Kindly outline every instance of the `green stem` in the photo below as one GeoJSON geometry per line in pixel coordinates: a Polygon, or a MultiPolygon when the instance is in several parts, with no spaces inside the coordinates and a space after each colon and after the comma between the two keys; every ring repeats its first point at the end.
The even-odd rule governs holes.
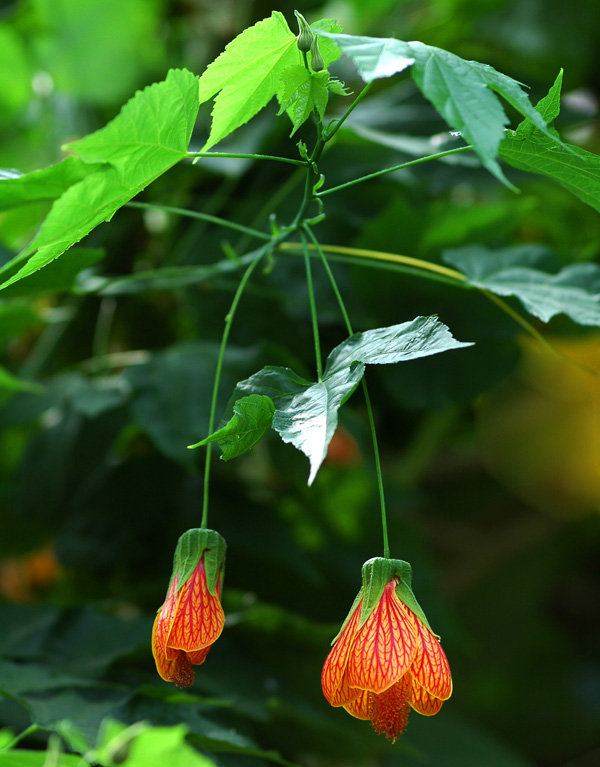
{"type": "Polygon", "coordinates": [[[320,345],[318,321],[314,294],[314,290],[310,260],[308,246],[304,232],[302,230],[301,234],[304,256],[305,267],[311,317],[315,352],[316,365],[319,382],[321,381],[323,371],[320,345]]]}
{"type": "MultiPolygon", "coordinates": [[[[256,267],[261,260],[265,251],[262,251],[249,265],[241,278],[226,318],[215,372],[209,417],[208,434],[212,434],[214,430],[218,394],[225,353],[232,324],[238,305],[247,283],[256,267]]],[[[209,496],[209,488],[211,461],[212,443],[208,443],[206,447],[206,453],[204,473],[203,506],[201,528],[205,529],[207,525],[209,496]]]]}
{"type": "MultiPolygon", "coordinates": [[[[385,558],[390,558],[390,553],[385,498],[379,449],[374,417],[366,381],[363,375],[362,385],[366,406],[372,441],[377,482],[380,502],[383,544],[383,554],[385,558]]],[[[353,329],[342,297],[324,252],[321,248],[319,243],[309,226],[305,225],[303,229],[309,236],[322,262],[331,284],[349,335],[353,335],[353,329]]]]}
{"type": "Polygon", "coordinates": [[[255,238],[267,241],[271,241],[271,236],[264,232],[221,218],[208,214],[182,208],[150,203],[136,202],[130,202],[125,205],[133,208],[153,210],[158,210],[177,215],[201,220],[234,230],[241,232],[255,238]]]}
{"type": "Polygon", "coordinates": [[[277,156],[246,153],[203,152],[188,152],[186,157],[193,158],[204,158],[208,159],[213,158],[251,159],[269,160],[282,162],[299,166],[306,166],[306,161],[277,156]]]}
{"type": "Polygon", "coordinates": [[[317,196],[322,197],[349,187],[380,176],[426,162],[439,159],[467,151],[472,151],[473,147],[469,146],[465,146],[430,155],[429,155],[388,168],[360,177],[317,193],[317,196]]]}
{"type": "Polygon", "coordinates": [[[297,214],[291,226],[291,230],[301,227],[304,221],[305,215],[307,210],[314,198],[315,194],[313,190],[318,177],[317,164],[322,154],[325,145],[325,141],[320,131],[319,136],[310,158],[306,171],[305,187],[303,199],[297,214]]]}
{"type": "Polygon", "coordinates": [[[325,141],[330,141],[334,136],[354,109],[367,94],[373,85],[372,81],[365,86],[345,112],[342,117],[337,120],[333,120],[326,131],[325,137],[325,141]]]}

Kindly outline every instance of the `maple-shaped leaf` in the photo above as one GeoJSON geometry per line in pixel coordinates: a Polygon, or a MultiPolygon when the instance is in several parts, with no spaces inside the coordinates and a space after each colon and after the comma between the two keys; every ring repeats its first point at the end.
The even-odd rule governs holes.
{"type": "Polygon", "coordinates": [[[223,53],[205,70],[199,80],[200,104],[218,94],[213,107],[211,131],[202,151],[207,150],[256,115],[276,94],[281,74],[288,67],[302,62],[301,54],[296,45],[296,36],[291,32],[283,15],[275,10],[271,16],[246,29],[227,45],[223,53]]]}

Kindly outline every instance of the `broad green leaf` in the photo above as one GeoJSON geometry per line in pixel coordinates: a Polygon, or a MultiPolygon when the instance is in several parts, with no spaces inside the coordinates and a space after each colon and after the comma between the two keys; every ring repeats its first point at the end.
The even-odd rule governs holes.
{"type": "Polygon", "coordinates": [[[47,168],[24,174],[14,171],[0,171],[0,209],[5,210],[27,204],[43,201],[52,201],[58,198],[71,186],[101,167],[97,165],[91,165],[74,156],[69,156],[60,162],[47,168]]]}
{"type": "Polygon", "coordinates": [[[449,350],[469,346],[473,344],[456,341],[447,327],[436,318],[437,317],[418,317],[409,322],[354,334],[332,350],[328,358],[325,370],[325,376],[334,374],[356,362],[367,364],[389,364],[423,357],[449,350]]]}
{"type": "Polygon", "coordinates": [[[470,345],[456,341],[445,326],[434,317],[420,317],[410,322],[355,334],[332,350],[328,358],[322,381],[314,383],[308,382],[288,368],[267,367],[237,385],[234,396],[242,392],[268,395],[275,404],[273,427],[285,442],[291,443],[308,457],[310,465],[308,484],[312,484],[327,453],[329,444],[337,426],[339,408],[351,395],[363,376],[366,364],[386,364],[412,359],[470,345]]]}
{"type": "Polygon", "coordinates": [[[561,146],[561,141],[550,132],[541,114],[535,110],[518,82],[479,62],[467,61],[445,50],[417,42],[405,42],[389,38],[355,37],[320,32],[336,43],[355,63],[363,80],[367,82],[395,74],[412,65],[412,75],[415,83],[452,129],[460,132],[473,147],[484,166],[502,182],[508,184],[496,159],[508,119],[496,94],[500,95],[524,116],[528,118],[552,141],[561,146]]]}
{"type": "Polygon", "coordinates": [[[555,275],[529,267],[516,265],[511,249],[494,252],[479,245],[464,249],[449,251],[444,254],[444,260],[455,266],[468,276],[471,285],[501,296],[513,296],[519,299],[527,311],[547,323],[556,314],[565,314],[578,324],[589,326],[600,326],[600,266],[592,263],[580,263],[568,265],[555,275]]]}
{"type": "Polygon", "coordinates": [[[306,68],[300,65],[294,65],[285,69],[282,75],[277,94],[277,98],[280,105],[279,115],[285,110],[294,125],[290,138],[315,110],[322,121],[328,101],[328,86],[329,74],[326,70],[316,73],[308,72],[306,68]]]}
{"type": "Polygon", "coordinates": [[[174,767],[216,767],[214,762],[198,752],[185,741],[190,728],[183,724],[171,727],[152,727],[145,723],[141,722],[128,727],[118,722],[109,721],[104,723],[94,758],[103,764],[127,767],[164,767],[168,765],[174,767]],[[125,749],[127,756],[123,759],[122,753],[125,749]]]}
{"type": "Polygon", "coordinates": [[[207,150],[256,115],[276,94],[281,73],[288,67],[301,62],[301,55],[296,46],[296,37],[290,30],[284,17],[280,12],[273,11],[271,16],[246,29],[226,46],[225,50],[208,67],[199,79],[199,101],[203,103],[217,94],[212,113],[211,131],[202,151],[207,150]]]}
{"type": "MultiPolygon", "coordinates": [[[[560,146],[541,132],[531,120],[526,119],[519,125],[514,133],[507,132],[499,148],[500,157],[506,162],[518,169],[540,174],[552,178],[584,202],[600,212],[600,156],[568,144],[560,146]]],[[[562,70],[549,92],[536,106],[536,110],[550,123],[559,114],[562,70]]]]}
{"type": "Polygon", "coordinates": [[[105,164],[68,189],[54,204],[38,235],[25,251],[0,269],[1,288],[32,274],[58,257],[100,223],[109,220],[118,209],[187,154],[187,149],[198,108],[197,77],[186,70],[170,70],[165,81],[153,84],[133,97],[122,109],[119,115],[104,128],[68,146],[85,162],[105,164]],[[25,264],[14,274],[14,266],[26,260],[25,264]],[[7,272],[12,275],[5,279],[7,272]]]}
{"type": "Polygon", "coordinates": [[[241,455],[249,450],[261,440],[272,424],[275,407],[273,401],[267,396],[254,394],[247,397],[237,400],[233,406],[234,416],[224,427],[198,443],[188,447],[195,448],[216,441],[223,452],[222,459],[226,461],[241,455]]]}

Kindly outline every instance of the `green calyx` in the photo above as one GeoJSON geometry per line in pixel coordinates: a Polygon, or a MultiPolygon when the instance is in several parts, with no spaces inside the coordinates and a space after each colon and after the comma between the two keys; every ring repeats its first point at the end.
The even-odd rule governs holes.
{"type": "Polygon", "coordinates": [[[395,590],[397,596],[417,617],[429,630],[433,633],[424,612],[417,601],[411,588],[412,572],[411,565],[406,561],[376,557],[365,562],[362,568],[362,586],[338,634],[333,641],[332,645],[337,640],[362,599],[361,614],[359,628],[363,626],[380,601],[385,587],[392,579],[397,579],[397,584],[395,590]]]}
{"type": "Polygon", "coordinates": [[[297,46],[300,51],[304,53],[310,51],[312,43],[313,43],[314,35],[309,25],[302,15],[296,9],[294,13],[297,19],[299,27],[299,33],[297,37],[297,46]]]}
{"type": "Polygon", "coordinates": [[[203,557],[208,591],[215,597],[218,578],[223,579],[226,548],[226,543],[224,539],[218,532],[209,529],[193,528],[183,533],[179,539],[175,550],[171,580],[177,575],[178,590],[184,585],[191,576],[203,557]]]}

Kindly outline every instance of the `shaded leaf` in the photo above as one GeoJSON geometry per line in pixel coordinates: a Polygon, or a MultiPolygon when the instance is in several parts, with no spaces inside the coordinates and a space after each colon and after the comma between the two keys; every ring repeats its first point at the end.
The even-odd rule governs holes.
{"type": "Polygon", "coordinates": [[[165,81],[153,84],[135,95],[122,109],[119,115],[104,128],[67,147],[76,152],[85,163],[106,163],[70,187],[55,202],[38,235],[24,252],[0,269],[1,288],[25,277],[47,265],[87,234],[98,224],[111,218],[117,209],[185,156],[198,108],[197,77],[186,70],[170,70],[165,81]],[[13,268],[24,263],[15,274],[13,268]]]}
{"type": "Polygon", "coordinates": [[[222,459],[226,461],[241,455],[249,450],[261,440],[272,424],[275,407],[273,401],[267,396],[254,394],[236,401],[233,407],[234,416],[224,427],[198,443],[189,447],[194,448],[216,441],[223,452],[222,459]]]}
{"type": "Polygon", "coordinates": [[[34,382],[21,379],[13,375],[3,367],[0,365],[0,389],[12,392],[30,392],[36,394],[41,394],[44,390],[42,386],[34,382]]]}
{"type": "Polygon", "coordinates": [[[580,263],[568,265],[555,275],[526,266],[520,266],[516,263],[512,249],[495,252],[481,246],[472,246],[465,249],[446,251],[443,260],[455,266],[466,274],[472,286],[503,296],[516,296],[528,312],[547,323],[555,315],[564,313],[579,325],[600,326],[600,266],[592,263],[580,263]]]}

